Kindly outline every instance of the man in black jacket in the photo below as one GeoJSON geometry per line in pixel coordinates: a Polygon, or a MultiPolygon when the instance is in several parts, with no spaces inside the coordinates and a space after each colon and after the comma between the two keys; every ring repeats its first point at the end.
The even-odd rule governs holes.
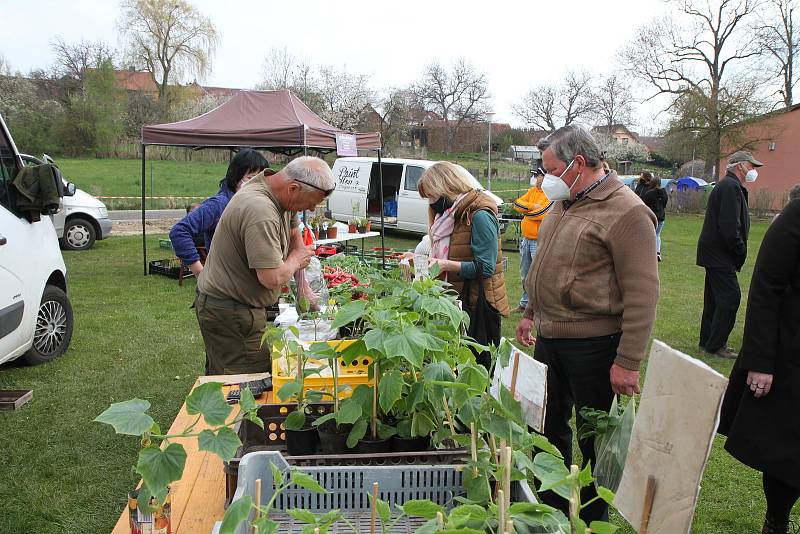
{"type": "Polygon", "coordinates": [[[728,337],[735,323],[737,311],[740,303],[741,293],[736,273],[740,270],[746,259],[749,229],[748,192],[742,183],[755,181],[758,175],[756,168],[764,165],[748,152],[738,151],[730,156],[725,177],[717,183],[709,196],[703,227],[698,242],[696,264],[706,269],[704,297],[704,306],[701,323],[699,345],[709,353],[725,358],[735,359],[737,355],[727,344],[728,337]]]}

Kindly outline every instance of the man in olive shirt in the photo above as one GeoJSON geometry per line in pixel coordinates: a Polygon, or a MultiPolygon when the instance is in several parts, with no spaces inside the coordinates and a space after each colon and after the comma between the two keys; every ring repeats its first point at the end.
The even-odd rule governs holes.
{"type": "Polygon", "coordinates": [[[198,278],[195,308],[206,351],[206,374],[232,374],[270,371],[270,347],[261,347],[261,337],[266,325],[265,308],[278,301],[282,287],[297,271],[307,267],[314,249],[304,246],[298,227],[297,212],[314,208],[334,190],[335,182],[329,166],[321,158],[301,157],[291,161],[281,172],[266,176],[262,172],[240,189],[224,210],[215,234],[214,245],[209,252],[204,269],[198,278]]]}

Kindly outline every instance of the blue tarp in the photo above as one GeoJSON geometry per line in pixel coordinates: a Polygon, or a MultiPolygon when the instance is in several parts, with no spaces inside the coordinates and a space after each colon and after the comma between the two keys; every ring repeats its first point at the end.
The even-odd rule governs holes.
{"type": "Polygon", "coordinates": [[[680,178],[676,181],[677,185],[677,189],[680,191],[699,189],[701,189],[708,185],[708,184],[705,180],[698,178],[688,176],[680,178]]]}

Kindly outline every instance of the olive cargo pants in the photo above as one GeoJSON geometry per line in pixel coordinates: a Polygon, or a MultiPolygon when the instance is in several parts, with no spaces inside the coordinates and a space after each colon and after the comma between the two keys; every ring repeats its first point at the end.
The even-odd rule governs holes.
{"type": "Polygon", "coordinates": [[[206,354],[206,375],[215,375],[266,372],[271,371],[270,347],[261,345],[261,338],[266,326],[266,310],[262,308],[251,308],[236,304],[231,301],[221,301],[198,293],[194,305],[199,326],[204,342],[206,354]]]}

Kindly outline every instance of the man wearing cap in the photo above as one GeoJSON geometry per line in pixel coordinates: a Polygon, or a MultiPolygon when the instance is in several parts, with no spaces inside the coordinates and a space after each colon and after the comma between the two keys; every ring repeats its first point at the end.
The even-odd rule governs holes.
{"type": "Polygon", "coordinates": [[[728,337],[734,325],[741,296],[737,275],[746,259],[749,229],[748,192],[743,183],[756,181],[758,174],[756,168],[764,165],[747,151],[737,151],[730,156],[725,177],[717,183],[709,196],[702,230],[698,242],[696,264],[706,269],[704,296],[704,307],[701,321],[699,346],[709,353],[723,358],[734,359],[738,356],[727,344],[728,337]]]}
{"type": "Polygon", "coordinates": [[[309,264],[313,249],[304,245],[299,230],[298,212],[314,208],[334,190],[335,182],[330,168],[324,160],[304,156],[291,161],[279,172],[269,175],[262,171],[241,188],[232,198],[222,214],[205,266],[198,278],[195,308],[206,351],[206,374],[231,374],[264,372],[271,370],[270,347],[261,345],[261,337],[266,325],[265,308],[278,300],[282,287],[297,272],[309,264]]]}

